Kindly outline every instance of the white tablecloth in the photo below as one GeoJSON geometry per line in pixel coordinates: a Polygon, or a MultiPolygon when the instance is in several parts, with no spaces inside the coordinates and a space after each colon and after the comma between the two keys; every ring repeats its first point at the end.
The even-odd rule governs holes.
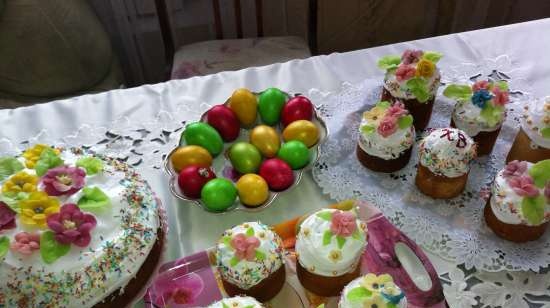
{"type": "MultiPolygon", "coordinates": [[[[140,125],[171,128],[181,125],[181,120],[191,120],[211,105],[224,102],[237,87],[245,87],[257,91],[273,86],[295,93],[307,93],[312,87],[329,92],[339,91],[343,82],[358,83],[367,78],[383,78],[383,74],[376,66],[377,59],[383,55],[400,53],[407,48],[437,50],[445,54],[439,65],[443,71],[464,62],[476,62],[506,54],[512,59],[514,65],[522,68],[534,95],[547,95],[550,91],[550,59],[546,58],[550,49],[550,19],[439,37],[326,56],[321,56],[262,67],[195,78],[83,96],[15,110],[0,110],[0,153],[12,147],[23,148],[22,141],[62,141],[69,143],[85,141],[83,135],[104,133],[104,128],[115,126],[121,134],[140,125]]],[[[224,229],[245,220],[259,219],[268,224],[279,222],[334,202],[322,194],[309,173],[298,188],[284,195],[271,207],[259,213],[234,212],[224,215],[211,215],[194,206],[177,201],[169,193],[166,175],[162,171],[147,166],[158,162],[147,161],[137,166],[166,205],[170,225],[168,259],[174,259],[211,246],[224,229]]],[[[444,260],[433,254],[429,254],[444,282],[447,300],[452,307],[469,307],[478,304],[507,307],[527,307],[534,303],[550,308],[550,286],[550,276],[532,273],[489,273],[463,270],[461,266],[444,260]]],[[[152,143],[149,150],[170,148],[161,144],[166,140],[175,146],[176,133],[162,141],[152,142],[149,137],[143,141],[152,143]]]]}

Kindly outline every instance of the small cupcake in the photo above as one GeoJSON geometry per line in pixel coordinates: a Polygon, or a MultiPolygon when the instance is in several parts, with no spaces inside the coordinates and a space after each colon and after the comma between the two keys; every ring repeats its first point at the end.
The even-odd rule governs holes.
{"type": "Polygon", "coordinates": [[[405,295],[397,285],[395,285],[391,276],[387,274],[383,274],[379,276],[372,274],[367,274],[365,276],[355,279],[345,287],[340,298],[338,306],[340,308],[407,308],[407,302],[405,295]]]}
{"type": "Polygon", "coordinates": [[[446,199],[453,198],[461,194],[465,187],[467,181],[470,168],[470,163],[476,156],[476,145],[472,139],[465,133],[459,129],[451,128],[441,128],[430,131],[432,132],[422,140],[419,147],[419,163],[415,183],[421,192],[433,198],[446,199]]]}
{"type": "Polygon", "coordinates": [[[258,222],[247,222],[224,232],[216,246],[217,267],[221,277],[225,291],[229,296],[244,295],[253,297],[262,302],[268,301],[279,293],[284,284],[286,276],[283,256],[284,252],[281,238],[265,225],[258,222]]]}
{"type": "Polygon", "coordinates": [[[363,118],[359,128],[360,132],[357,150],[357,156],[360,162],[366,167],[374,171],[383,172],[393,172],[401,169],[406,166],[410,158],[415,137],[415,130],[413,124],[413,118],[405,108],[401,102],[396,102],[393,106],[388,102],[380,102],[373,108],[363,114],[363,118]]]}
{"type": "Polygon", "coordinates": [[[420,50],[406,50],[401,57],[393,55],[381,58],[378,63],[379,68],[386,70],[381,101],[399,101],[403,102],[414,118],[414,125],[417,130],[422,130],[426,128],[431,117],[434,101],[440,82],[441,76],[436,64],[442,56],[440,53],[420,50]]]}
{"type": "Polygon", "coordinates": [[[507,164],[497,175],[493,184],[491,197],[485,207],[484,214],[487,225],[500,237],[513,242],[525,242],[539,239],[544,233],[550,220],[550,159],[533,164],[525,161],[513,161],[507,164]]]}
{"type": "Polygon", "coordinates": [[[524,113],[521,122],[521,128],[515,139],[506,161],[521,160],[528,161],[533,163],[550,158],[550,97],[546,97],[545,99],[534,102],[524,107],[524,113]]]}
{"type": "Polygon", "coordinates": [[[456,100],[456,103],[452,115],[450,126],[455,127],[462,130],[474,139],[478,147],[478,156],[487,155],[491,153],[506,116],[506,110],[505,106],[509,101],[509,92],[507,83],[503,81],[496,82],[483,80],[475,82],[472,86],[451,84],[444,90],[443,94],[447,97],[456,100]]]}
{"type": "Polygon", "coordinates": [[[208,306],[207,308],[265,308],[262,304],[255,299],[251,297],[245,297],[237,296],[234,297],[223,299],[208,306]]]}
{"type": "Polygon", "coordinates": [[[360,275],[360,260],[366,246],[366,224],[358,220],[354,212],[331,209],[324,209],[309,216],[302,223],[298,233],[295,247],[297,258],[297,275],[303,287],[315,295],[328,297],[339,295],[345,285],[360,275]]]}

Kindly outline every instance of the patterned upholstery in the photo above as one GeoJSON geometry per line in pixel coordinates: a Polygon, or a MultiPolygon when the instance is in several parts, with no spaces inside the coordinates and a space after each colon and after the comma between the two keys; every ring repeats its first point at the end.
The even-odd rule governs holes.
{"type": "Polygon", "coordinates": [[[283,37],[274,37],[220,40],[206,41],[183,46],[175,53],[174,60],[172,68],[171,79],[181,79],[196,76],[212,74],[223,71],[239,70],[247,67],[260,66],[281,62],[285,62],[294,59],[302,59],[311,56],[310,51],[306,43],[302,38],[290,36],[283,37]]]}

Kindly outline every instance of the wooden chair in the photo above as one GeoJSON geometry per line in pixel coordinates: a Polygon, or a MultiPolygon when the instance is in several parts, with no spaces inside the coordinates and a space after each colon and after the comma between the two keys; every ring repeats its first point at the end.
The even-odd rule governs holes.
{"type": "Polygon", "coordinates": [[[317,0],[308,0],[307,24],[308,34],[308,42],[299,37],[292,36],[264,37],[263,0],[254,0],[256,31],[257,36],[252,38],[243,38],[243,14],[240,0],[232,0],[234,12],[236,39],[226,39],[222,25],[220,6],[220,0],[212,0],[212,8],[216,40],[207,41],[176,47],[170,17],[167,0],[155,0],[165,52],[165,59],[167,64],[166,73],[167,79],[178,79],[210,74],[222,71],[239,70],[247,67],[268,65],[273,63],[284,62],[294,59],[306,58],[317,53],[317,0]]]}

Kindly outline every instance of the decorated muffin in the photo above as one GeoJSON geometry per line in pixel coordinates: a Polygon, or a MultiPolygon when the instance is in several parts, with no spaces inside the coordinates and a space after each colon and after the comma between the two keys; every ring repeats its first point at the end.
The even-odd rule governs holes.
{"type": "Polygon", "coordinates": [[[545,231],[550,220],[550,159],[533,164],[525,161],[513,161],[509,163],[497,175],[492,186],[492,195],[487,204],[484,212],[487,225],[499,236],[505,239],[516,242],[523,242],[535,240],[541,237],[545,231]]]}
{"type": "Polygon", "coordinates": [[[295,247],[297,258],[297,275],[303,287],[312,293],[321,296],[337,296],[349,282],[360,275],[360,260],[366,245],[366,224],[358,220],[354,212],[331,209],[323,209],[311,215],[304,220],[300,227],[295,247]]]}
{"type": "Polygon", "coordinates": [[[375,107],[368,111],[364,112],[362,121],[359,128],[360,132],[357,150],[357,155],[360,162],[366,167],[374,171],[385,172],[393,172],[403,168],[408,162],[410,158],[413,144],[415,139],[415,132],[412,117],[404,107],[400,101],[392,105],[387,101],[377,103],[375,107]]]}
{"type": "Polygon", "coordinates": [[[244,295],[251,296],[262,302],[266,302],[278,294],[285,282],[285,269],[283,256],[284,252],[281,238],[265,225],[259,222],[248,222],[236,226],[224,232],[217,244],[217,266],[226,292],[229,296],[244,295]]]}
{"type": "Polygon", "coordinates": [[[255,299],[251,297],[236,296],[234,297],[223,299],[208,306],[207,308],[263,308],[264,306],[259,302],[255,299]]]}
{"type": "Polygon", "coordinates": [[[383,274],[378,276],[371,273],[354,280],[345,287],[340,298],[338,306],[340,308],[407,308],[407,302],[405,295],[397,285],[393,282],[393,278],[387,274],[383,274]]]}
{"type": "Polygon", "coordinates": [[[456,197],[464,190],[467,181],[470,168],[470,163],[476,156],[476,145],[472,139],[465,133],[459,129],[451,128],[439,128],[431,131],[421,142],[419,148],[419,160],[418,169],[415,182],[417,187],[425,194],[434,198],[440,198],[444,199],[456,197]]]}
{"type": "Polygon", "coordinates": [[[522,160],[529,161],[534,163],[546,159],[550,159],[550,96],[544,99],[525,105],[523,116],[521,120],[521,128],[515,139],[511,149],[507,157],[507,162],[514,160],[522,160]]]}
{"type": "Polygon", "coordinates": [[[380,59],[378,63],[379,68],[386,70],[382,95],[382,100],[394,102],[399,101],[403,102],[414,118],[414,125],[416,129],[423,130],[428,124],[431,117],[432,110],[435,97],[440,84],[441,76],[436,64],[443,55],[436,52],[417,50],[405,50],[401,57],[394,55],[386,56],[380,59]]]}
{"type": "Polygon", "coordinates": [[[444,90],[443,94],[447,97],[454,99],[456,103],[452,114],[451,127],[455,127],[461,129],[474,139],[478,146],[478,156],[487,155],[491,152],[498,136],[506,115],[506,110],[505,106],[509,101],[509,92],[507,83],[504,81],[494,82],[492,81],[482,80],[475,82],[472,86],[466,85],[459,85],[451,84],[444,90]]]}

